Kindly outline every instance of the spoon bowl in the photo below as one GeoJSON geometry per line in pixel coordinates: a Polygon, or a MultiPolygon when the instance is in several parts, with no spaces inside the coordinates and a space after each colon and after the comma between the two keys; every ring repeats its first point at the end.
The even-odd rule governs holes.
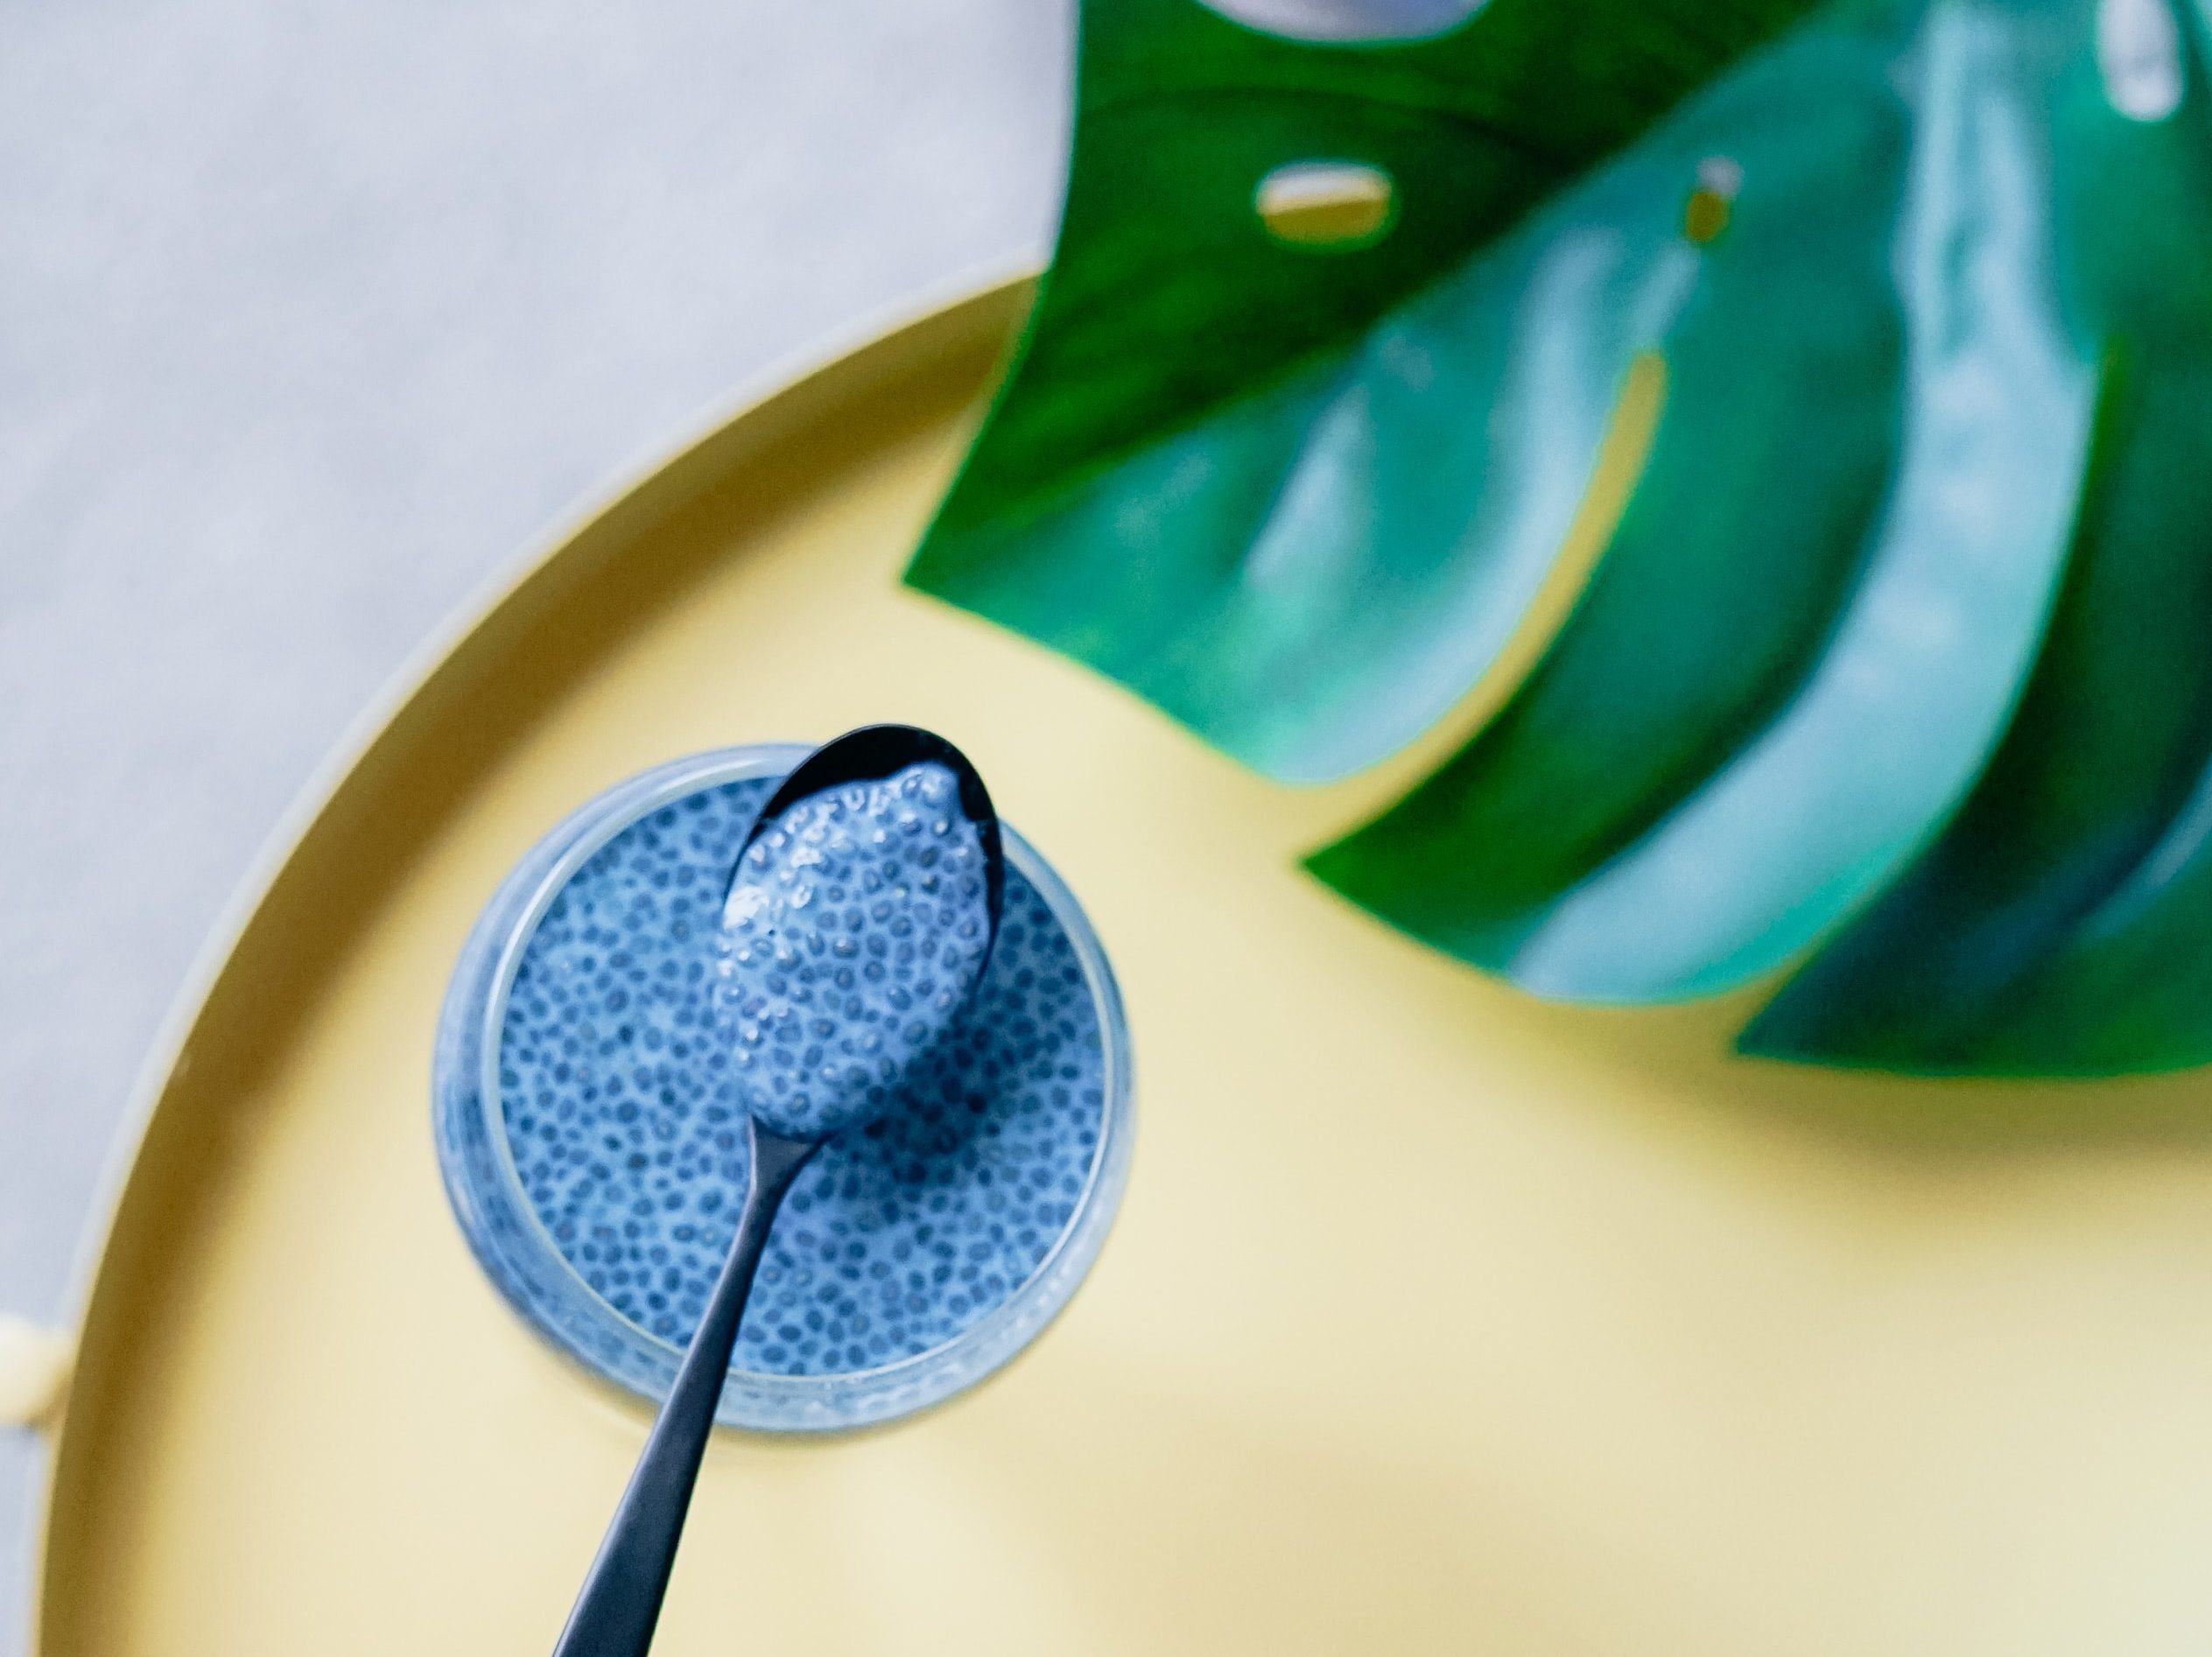
{"type": "Polygon", "coordinates": [[[724,897],[716,1009],[747,1109],[760,1124],[790,1138],[818,1140],[867,1124],[894,1106],[901,1077],[958,1022],[982,979],[1003,913],[1004,838],[980,775],[944,739],[908,726],[867,727],[818,750],[769,799],[741,846],[724,897]]]}

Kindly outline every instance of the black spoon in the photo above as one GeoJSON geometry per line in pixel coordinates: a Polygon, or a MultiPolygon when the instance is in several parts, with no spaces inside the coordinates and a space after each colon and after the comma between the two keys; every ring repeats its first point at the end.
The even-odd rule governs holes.
{"type": "MultiPolygon", "coordinates": [[[[944,738],[910,726],[888,725],[859,728],[815,751],[775,790],[741,848],[725,905],[726,972],[765,974],[790,965],[795,981],[809,970],[797,953],[760,958],[745,951],[781,948],[774,930],[752,931],[762,912],[809,876],[799,853],[819,846],[785,820],[794,809],[834,791],[874,784],[930,761],[952,773],[956,798],[937,804],[973,824],[981,859],[981,916],[958,916],[947,939],[926,943],[932,956],[942,955],[937,1005],[909,1020],[832,961],[814,962],[833,976],[809,986],[760,976],[781,986],[769,1008],[742,984],[727,998],[748,1110],[750,1176],[734,1238],[692,1341],[555,1649],[554,1657],[643,1657],[649,1650],[753,1281],[778,1207],[800,1170],[829,1138],[875,1120],[898,1099],[897,1075],[933,1035],[926,1013],[936,1011],[940,1031],[980,980],[1001,923],[1005,864],[999,822],[981,779],[966,756],[944,738]],[[777,1043],[779,1020],[818,1024],[832,1010],[856,1027],[860,1054],[800,1071],[778,1064],[791,1044],[777,1043]],[[887,1043],[877,1025],[896,1018],[887,1043]]],[[[940,858],[923,855],[931,836],[925,826],[901,869],[936,889],[940,858]]],[[[820,827],[834,804],[821,801],[792,822],[820,827]]],[[[874,896],[937,907],[932,897],[904,888],[874,896]]]]}

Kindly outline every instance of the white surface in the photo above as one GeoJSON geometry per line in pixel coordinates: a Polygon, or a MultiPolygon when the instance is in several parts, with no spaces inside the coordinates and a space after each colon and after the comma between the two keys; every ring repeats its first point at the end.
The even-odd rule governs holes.
{"type": "MultiPolygon", "coordinates": [[[[1062,0],[720,0],[611,9],[559,0],[196,0],[32,2],[0,8],[0,1310],[67,1318],[74,1251],[135,1069],[193,952],[285,804],[381,683],[440,618],[550,522],[776,361],[924,291],[1045,252],[1064,146],[1070,21],[1062,0]]],[[[27,1439],[0,1432],[0,1654],[18,1649],[27,1439]]]]}

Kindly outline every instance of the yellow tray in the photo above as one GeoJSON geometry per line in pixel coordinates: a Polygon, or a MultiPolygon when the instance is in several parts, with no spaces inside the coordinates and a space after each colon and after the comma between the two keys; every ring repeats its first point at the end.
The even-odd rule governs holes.
{"type": "Polygon", "coordinates": [[[755,405],[590,520],[482,613],[349,761],[200,989],[147,1097],[146,1129],[88,1302],[74,1392],[57,1443],[40,1571],[45,1657],[534,1653],[547,1650],[643,1435],[643,1417],[544,1352],[481,1280],[444,1206],[425,1098],[434,1014],[464,931],[504,870],[557,817],[606,783],[685,751],[898,717],[947,730],[1092,910],[1127,990],[1144,1114],[1130,1199],[1095,1276],[1034,1351],[999,1380],[923,1420],[838,1443],[723,1439],[710,1454],[658,1649],[664,1653],[2164,1653],[2212,1646],[2212,1164],[2195,1082],[2086,1089],[1883,1085],[1740,1064],[1721,1052],[1731,1010],[1602,1015],[1541,1007],[1394,937],[1298,874],[1293,857],[1386,798],[1412,762],[1331,790],[1287,791],[1239,772],[1105,683],[895,584],[1027,294],[1014,284],[908,326],[755,405]]]}

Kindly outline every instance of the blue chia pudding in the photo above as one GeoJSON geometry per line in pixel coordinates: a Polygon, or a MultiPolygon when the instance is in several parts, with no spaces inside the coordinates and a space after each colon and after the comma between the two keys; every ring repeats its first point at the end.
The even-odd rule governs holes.
{"type": "MultiPolygon", "coordinates": [[[[734,925],[723,961],[721,911],[737,853],[775,783],[762,778],[706,786],[629,825],[588,860],[553,899],[520,952],[498,1044],[499,1111],[522,1188],[555,1246],[593,1290],[635,1325],[675,1345],[687,1342],[731,1239],[748,1171],[744,1050],[808,1055],[809,1045],[744,1041],[745,993],[766,994],[775,945],[762,931],[734,925]],[[768,949],[760,963],[735,961],[747,947],[768,949]]],[[[1097,1156],[1105,1106],[1105,1057],[1096,1005],[1074,944],[1035,887],[1008,867],[1001,929],[972,1000],[917,1021],[863,1021],[881,1042],[846,1062],[888,1058],[899,1096],[868,1125],[832,1137],[798,1177],[774,1227],[736,1349],[736,1368],[770,1375],[824,1376],[874,1368],[944,1346],[1028,1282],[1069,1227],[1097,1156]]],[[[972,846],[925,796],[928,777],[901,778],[820,814],[823,846],[881,831],[895,839],[817,867],[815,923],[789,926],[793,887],[783,890],[783,941],[823,967],[811,987],[893,1015],[965,983],[957,922],[969,913],[972,846]],[[911,912],[866,909],[895,843],[918,897],[911,912]],[[904,979],[892,973],[899,944],[916,943],[904,979]],[[953,934],[935,924],[930,903],[951,906],[953,934]],[[938,938],[938,954],[923,958],[923,935],[938,938]]]]}

